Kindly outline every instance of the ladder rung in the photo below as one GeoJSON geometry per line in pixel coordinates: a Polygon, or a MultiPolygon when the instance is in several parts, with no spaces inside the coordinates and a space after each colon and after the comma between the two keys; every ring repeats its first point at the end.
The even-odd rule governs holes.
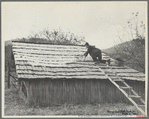
{"type": "Polygon", "coordinates": [[[141,98],[141,96],[131,95],[128,96],[131,98],[141,98]]]}
{"type": "Polygon", "coordinates": [[[115,74],[106,74],[109,76],[115,76],[115,74]]]}
{"type": "Polygon", "coordinates": [[[115,77],[111,77],[109,78],[115,79],[119,79],[119,77],[113,76],[115,77]]]}
{"type": "Polygon", "coordinates": [[[133,87],[121,87],[119,88],[126,89],[131,89],[133,87]]]}
{"type": "Polygon", "coordinates": [[[144,105],[137,105],[140,106],[146,106],[144,105]]]}
{"type": "Polygon", "coordinates": [[[106,74],[110,73],[108,74],[113,74],[113,72],[105,72],[106,74]]]}
{"type": "Polygon", "coordinates": [[[129,68],[119,67],[111,67],[111,69],[127,69],[129,68]]]}
{"type": "Polygon", "coordinates": [[[112,80],[115,81],[119,81],[123,82],[125,81],[120,79],[118,80],[112,80]]]}
{"type": "Polygon", "coordinates": [[[105,66],[99,66],[99,68],[103,69],[107,69],[111,67],[105,66]]]}

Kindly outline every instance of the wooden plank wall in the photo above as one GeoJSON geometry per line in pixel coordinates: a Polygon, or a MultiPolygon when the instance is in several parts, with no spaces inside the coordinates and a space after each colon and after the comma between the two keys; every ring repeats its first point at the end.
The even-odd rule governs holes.
{"type": "Polygon", "coordinates": [[[38,104],[42,106],[59,105],[66,103],[67,104],[85,104],[90,103],[88,104],[103,103],[116,103],[118,102],[129,103],[128,99],[108,80],[98,80],[94,79],[90,80],[80,79],[73,79],[69,80],[55,79],[54,80],[44,79],[40,80],[36,79],[37,80],[24,80],[24,82],[27,82],[28,86],[28,100],[29,105],[31,105],[38,104]]]}
{"type": "Polygon", "coordinates": [[[144,101],[145,99],[145,81],[137,81],[129,80],[125,80],[126,83],[133,88],[134,91],[143,98],[144,101]]]}

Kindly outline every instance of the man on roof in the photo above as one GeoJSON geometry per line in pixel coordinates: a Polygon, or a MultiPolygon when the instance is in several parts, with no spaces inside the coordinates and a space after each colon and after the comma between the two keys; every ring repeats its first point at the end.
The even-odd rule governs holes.
{"type": "Polygon", "coordinates": [[[102,54],[101,50],[97,48],[94,46],[88,45],[90,44],[86,42],[85,47],[86,45],[87,50],[84,54],[84,55],[86,58],[89,53],[95,63],[95,65],[101,63],[106,63],[107,62],[109,66],[110,64],[110,59],[108,60],[102,60],[102,54]]]}

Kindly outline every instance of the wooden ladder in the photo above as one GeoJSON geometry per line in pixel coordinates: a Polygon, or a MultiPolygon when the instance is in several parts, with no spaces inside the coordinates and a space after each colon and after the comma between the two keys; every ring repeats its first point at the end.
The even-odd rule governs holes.
{"type": "Polygon", "coordinates": [[[136,108],[144,115],[145,115],[145,101],[141,98],[142,97],[138,95],[132,88],[133,87],[131,87],[122,79],[117,75],[117,73],[112,71],[112,67],[107,65],[103,66],[100,66],[98,67],[101,72],[104,73],[107,78],[121,91],[126,97],[127,99],[128,97],[129,101],[131,101],[136,108]],[[134,101],[135,98],[140,100],[143,104],[139,105],[134,101]],[[111,69],[110,72],[103,71],[102,69],[111,69]],[[121,86],[117,83],[120,82],[123,84],[125,85],[123,86],[121,86]],[[126,92],[127,91],[129,92],[126,92]]]}

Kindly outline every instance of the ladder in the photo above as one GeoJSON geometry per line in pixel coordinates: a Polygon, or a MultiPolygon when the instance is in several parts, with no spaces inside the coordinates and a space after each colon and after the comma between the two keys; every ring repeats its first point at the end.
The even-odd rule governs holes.
{"type": "Polygon", "coordinates": [[[144,115],[145,115],[145,102],[142,98],[142,97],[137,94],[132,88],[133,87],[131,87],[122,79],[117,75],[117,73],[112,71],[112,67],[107,65],[99,65],[98,67],[101,72],[104,73],[107,78],[121,91],[126,97],[127,99],[128,97],[129,101],[131,101],[134,106],[144,115]],[[134,99],[136,99],[140,100],[142,104],[140,105],[138,105],[134,99]],[[110,69],[110,72],[103,71],[102,69],[110,69]],[[120,82],[123,84],[125,85],[123,86],[121,86],[117,83],[120,82]]]}

